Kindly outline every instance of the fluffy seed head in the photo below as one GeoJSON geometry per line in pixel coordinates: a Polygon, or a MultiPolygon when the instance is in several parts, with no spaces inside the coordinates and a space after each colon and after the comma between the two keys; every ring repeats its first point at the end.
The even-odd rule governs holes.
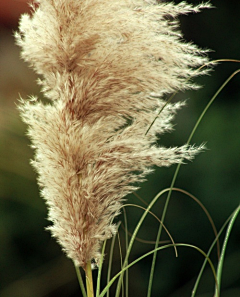
{"type": "Polygon", "coordinates": [[[38,173],[41,192],[49,209],[49,220],[53,222],[49,228],[68,256],[78,265],[83,266],[93,258],[97,262],[100,256],[99,250],[102,241],[110,237],[117,231],[112,219],[119,214],[123,197],[137,189],[137,185],[150,172],[153,165],[166,166],[192,158],[202,148],[185,146],[168,148],[156,145],[157,136],[172,129],[171,119],[183,103],[167,104],[165,107],[164,95],[197,87],[192,82],[192,78],[205,72],[196,69],[206,62],[205,53],[192,44],[184,42],[178,29],[177,15],[197,12],[208,5],[193,6],[183,2],[177,5],[153,0],[39,0],[31,16],[23,15],[20,22],[20,29],[16,36],[17,44],[22,48],[21,57],[29,63],[41,77],[39,81],[48,103],[35,99],[23,101],[20,107],[22,117],[29,126],[28,132],[35,150],[35,157],[32,163],[38,173]],[[155,119],[153,126],[147,130],[155,119]]]}

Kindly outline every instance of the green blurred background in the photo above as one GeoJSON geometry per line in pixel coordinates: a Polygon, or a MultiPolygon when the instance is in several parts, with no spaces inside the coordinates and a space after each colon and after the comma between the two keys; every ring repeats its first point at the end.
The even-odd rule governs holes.
{"type": "MultiPolygon", "coordinates": [[[[17,29],[18,18],[21,12],[28,11],[28,7],[24,1],[0,0],[0,297],[60,297],[81,296],[73,265],[62,253],[59,246],[44,229],[48,225],[46,208],[39,194],[35,175],[29,163],[33,153],[29,146],[30,142],[26,136],[26,127],[21,121],[15,106],[20,95],[24,98],[32,94],[42,96],[36,83],[36,76],[19,58],[19,50],[14,44],[13,31],[17,29]]],[[[208,150],[197,157],[195,161],[181,167],[176,186],[192,193],[205,205],[219,230],[225,221],[239,204],[240,198],[240,160],[239,156],[240,140],[240,76],[238,73],[219,95],[207,113],[195,135],[192,142],[198,144],[206,141],[208,150]]],[[[207,10],[200,14],[181,17],[181,26],[186,40],[192,41],[203,48],[209,48],[213,50],[209,55],[211,59],[240,59],[240,24],[239,20],[240,2],[231,0],[212,1],[216,9],[207,10]]],[[[175,257],[172,249],[159,252],[152,296],[185,297],[190,296],[194,282],[204,259],[201,254],[188,248],[179,248],[179,258],[175,257]]],[[[203,88],[196,92],[189,92],[178,95],[178,99],[187,99],[187,106],[180,111],[175,120],[175,131],[171,134],[165,135],[160,139],[160,143],[167,146],[180,145],[186,142],[197,119],[208,102],[221,85],[240,65],[236,63],[224,62],[217,66],[210,76],[197,79],[203,88]]],[[[201,208],[191,199],[180,193],[173,193],[165,222],[175,241],[193,244],[207,251],[214,237],[210,224],[201,208]]],[[[240,221],[238,217],[229,240],[223,271],[222,297],[240,297],[240,221]]],[[[149,203],[156,193],[170,185],[176,167],[157,169],[137,193],[149,203]]],[[[146,296],[151,256],[130,270],[130,296],[146,296]]],[[[208,266],[202,279],[197,296],[206,297],[213,296],[214,279],[208,266]]],[[[149,217],[138,235],[143,239],[153,241],[156,235],[158,224],[156,220],[149,217]]],[[[142,212],[135,208],[126,208],[130,233],[142,212]]],[[[131,260],[152,249],[153,245],[135,242],[131,260]]],[[[159,200],[153,210],[160,218],[166,195],[159,200]]],[[[116,247],[113,269],[118,270],[119,253],[116,247]]],[[[128,202],[141,204],[132,194],[128,202]]],[[[212,254],[212,261],[217,264],[216,248],[212,254]]],[[[120,226],[120,233],[123,238],[124,233],[120,226]]],[[[162,239],[169,239],[164,233],[162,239]]],[[[105,263],[107,264],[108,252],[105,263]]]]}

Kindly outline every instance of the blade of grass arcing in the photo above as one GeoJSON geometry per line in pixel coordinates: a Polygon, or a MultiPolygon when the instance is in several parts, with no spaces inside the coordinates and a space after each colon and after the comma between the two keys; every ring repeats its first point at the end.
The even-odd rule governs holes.
{"type": "MultiPolygon", "coordinates": [[[[151,245],[155,245],[155,241],[151,240],[146,240],[142,238],[138,237],[137,238],[136,236],[135,241],[142,243],[151,245]]],[[[127,232],[128,237],[131,237],[132,235],[132,233],[128,231],[126,231],[123,225],[121,226],[125,233],[126,234],[127,232]]],[[[159,244],[167,244],[171,242],[168,240],[163,240],[165,241],[160,241],[159,244]]]]}
{"type": "MultiPolygon", "coordinates": [[[[220,236],[224,230],[228,223],[234,215],[236,213],[236,209],[229,217],[225,222],[218,233],[217,237],[215,239],[209,249],[207,255],[209,257],[212,250],[220,236]]],[[[193,288],[191,297],[195,297],[196,292],[201,278],[202,274],[207,262],[207,260],[205,259],[203,264],[199,273],[196,281],[193,288]]],[[[217,282],[216,285],[217,286],[218,286],[217,282]]]]}
{"type": "MultiPolygon", "coordinates": [[[[171,241],[173,245],[174,245],[176,244],[175,243],[170,233],[164,224],[162,224],[162,222],[161,221],[153,212],[149,211],[147,212],[152,215],[159,223],[163,225],[164,230],[165,230],[171,241]]],[[[124,205],[124,207],[135,206],[133,207],[139,208],[145,211],[146,211],[146,208],[143,207],[138,205],[131,204],[128,204],[124,205]]],[[[176,257],[178,257],[177,248],[176,250],[175,245],[174,247],[176,257]]]]}
{"type": "Polygon", "coordinates": [[[141,201],[144,205],[148,205],[148,204],[144,199],[140,197],[140,195],[135,192],[133,192],[133,194],[136,198],[137,196],[137,199],[141,201]]]}
{"type": "MultiPolygon", "coordinates": [[[[113,254],[114,244],[115,246],[116,235],[112,238],[111,243],[109,255],[108,267],[107,278],[107,283],[108,283],[111,277],[111,270],[112,266],[113,254]]],[[[109,290],[107,293],[107,296],[109,296],[109,290]]]]}
{"type": "MultiPolygon", "coordinates": [[[[107,284],[109,281],[111,276],[111,272],[113,256],[114,246],[115,246],[116,234],[115,234],[112,239],[111,242],[110,250],[109,255],[108,267],[107,278],[107,284]]],[[[122,223],[120,222],[119,221],[117,228],[118,231],[119,225],[122,223]]],[[[110,292],[109,294],[109,290],[107,293],[107,296],[109,296],[110,292]]]]}
{"type": "MultiPolygon", "coordinates": [[[[102,249],[100,261],[98,269],[97,285],[96,288],[96,297],[98,297],[98,296],[100,293],[101,275],[102,270],[103,266],[103,262],[105,253],[105,251],[107,240],[105,240],[103,244],[102,249]]],[[[119,226],[121,222],[120,221],[117,225],[117,231],[119,227],[119,226]]],[[[110,266],[111,267],[110,261],[109,259],[109,263],[108,270],[110,266]]],[[[113,238],[113,239],[115,243],[115,235],[113,238]]],[[[111,256],[111,251],[110,253],[110,258],[111,256]]]]}
{"type": "Polygon", "coordinates": [[[102,249],[100,261],[98,269],[97,281],[96,292],[96,297],[100,294],[100,290],[101,278],[101,274],[103,266],[103,262],[104,256],[106,245],[107,240],[105,240],[103,244],[102,249]]]}
{"type": "MultiPolygon", "coordinates": [[[[124,206],[123,209],[124,222],[125,230],[125,251],[129,250],[128,249],[129,242],[128,241],[128,225],[126,212],[124,206]]],[[[126,270],[125,277],[125,293],[126,297],[128,297],[129,280],[129,277],[128,270],[126,270]]],[[[128,265],[128,260],[126,264],[128,265]]]]}
{"type": "Polygon", "coordinates": [[[149,131],[154,124],[157,119],[163,110],[167,105],[167,104],[171,102],[174,97],[177,93],[176,91],[175,93],[173,93],[163,106],[159,111],[158,113],[148,128],[145,134],[146,135],[147,135],[149,131]]]}
{"type": "MultiPolygon", "coordinates": [[[[240,72],[240,68],[238,70],[228,77],[228,78],[220,87],[210,100],[209,102],[204,109],[197,121],[188,139],[186,144],[188,144],[191,142],[192,138],[196,131],[204,116],[211,105],[219,94],[234,76],[240,72]]],[[[164,221],[166,214],[171,195],[172,191],[171,189],[174,187],[177,176],[181,166],[181,163],[179,163],[176,168],[170,187],[170,192],[169,190],[168,194],[164,207],[162,215],[161,220],[164,224],[164,221]]],[[[156,254],[154,254],[153,257],[150,275],[149,278],[148,292],[147,297],[151,297],[151,291],[154,272],[156,260],[156,254]]],[[[156,240],[156,246],[157,248],[157,244],[160,240],[162,229],[162,225],[159,226],[159,231],[156,240]]],[[[201,67],[205,67],[209,64],[206,64],[201,67]]],[[[237,59],[235,62],[239,62],[237,59]]]]}
{"type": "Polygon", "coordinates": [[[189,247],[195,249],[199,252],[205,257],[209,264],[213,273],[215,281],[216,279],[216,273],[213,265],[211,261],[205,253],[204,251],[203,251],[199,248],[193,245],[181,243],[177,243],[179,244],[170,244],[159,247],[158,248],[146,253],[130,263],[126,266],[112,278],[108,284],[103,290],[99,296],[100,297],[104,297],[110,287],[118,277],[120,278],[124,273],[124,272],[137,263],[148,256],[158,251],[171,247],[189,247]]]}
{"type": "MultiPolygon", "coordinates": [[[[137,234],[145,218],[150,210],[159,198],[162,195],[167,192],[171,190],[170,188],[167,188],[163,190],[156,195],[148,206],[147,208],[138,222],[138,223],[134,231],[131,239],[129,243],[128,249],[126,252],[125,261],[124,259],[123,267],[122,271],[124,272],[126,270],[125,267],[128,267],[127,264],[131,250],[137,234]]],[[[124,273],[119,273],[118,276],[120,276],[118,282],[116,292],[116,297],[119,297],[120,293],[120,289],[122,280],[124,273]]]]}
{"type": "Polygon", "coordinates": [[[220,259],[218,263],[217,272],[217,282],[218,286],[216,286],[215,291],[215,296],[221,297],[220,296],[221,278],[223,266],[224,258],[228,241],[235,221],[240,211],[240,206],[238,206],[238,207],[235,211],[229,223],[226,233],[224,241],[223,246],[221,253],[220,259]],[[219,293],[217,296],[217,292],[219,288],[219,293]]]}
{"type": "Polygon", "coordinates": [[[86,291],[85,288],[81,274],[80,269],[80,267],[78,267],[75,265],[74,264],[78,280],[81,290],[83,297],[87,297],[86,291]]]}
{"type": "MultiPolygon", "coordinates": [[[[170,103],[177,93],[178,92],[174,92],[166,102],[162,108],[161,108],[156,116],[148,128],[145,134],[146,135],[147,135],[149,131],[154,124],[157,119],[163,110],[167,105],[169,103],[170,103]]],[[[199,68],[198,70],[200,70],[205,67],[212,65],[215,65],[220,62],[229,62],[240,63],[240,60],[230,59],[218,59],[216,60],[210,61],[207,63],[206,63],[200,67],[199,68]]]]}
{"type": "MultiPolygon", "coordinates": [[[[120,260],[121,268],[122,270],[123,260],[123,256],[122,252],[120,239],[119,232],[117,233],[118,239],[119,250],[120,256],[120,260]]],[[[122,297],[124,297],[124,281],[122,278],[121,288],[122,286],[122,297]]]]}
{"type": "MultiPolygon", "coordinates": [[[[182,189],[178,188],[173,188],[174,192],[175,191],[181,192],[187,196],[188,196],[194,200],[202,209],[205,213],[212,227],[215,237],[216,239],[217,237],[217,232],[216,227],[214,223],[212,218],[206,208],[200,201],[200,200],[195,197],[195,196],[188,192],[182,189]]],[[[217,248],[218,260],[220,257],[220,246],[219,239],[217,239],[217,248]]]]}
{"type": "MultiPolygon", "coordinates": [[[[220,245],[219,243],[217,231],[214,223],[209,213],[202,203],[193,195],[186,191],[178,188],[172,188],[172,191],[176,191],[181,192],[188,196],[198,203],[207,216],[210,223],[213,229],[217,243],[218,258],[219,256],[220,258],[220,245]]],[[[149,297],[151,295],[151,291],[153,280],[154,273],[154,269],[152,269],[149,278],[149,282],[150,286],[148,287],[148,291],[149,297]]],[[[155,244],[155,248],[157,247],[155,244]]]]}

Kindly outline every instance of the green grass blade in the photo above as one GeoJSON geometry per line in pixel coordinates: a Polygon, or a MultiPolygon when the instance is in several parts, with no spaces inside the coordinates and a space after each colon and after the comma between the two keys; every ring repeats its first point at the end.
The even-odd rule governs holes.
{"type": "MultiPolygon", "coordinates": [[[[153,280],[155,268],[157,256],[157,252],[154,252],[153,255],[152,263],[149,277],[148,289],[147,293],[147,297],[150,297],[151,295],[153,280]]],[[[155,248],[156,248],[160,239],[161,232],[162,228],[160,229],[159,227],[158,232],[156,240],[155,248]]]]}
{"type": "Polygon", "coordinates": [[[175,93],[173,93],[163,106],[159,111],[158,113],[152,122],[149,126],[145,134],[145,136],[146,136],[151,128],[154,124],[157,119],[163,110],[167,105],[167,104],[171,102],[174,97],[177,93],[176,91],[175,93]]]}
{"type": "MultiPolygon", "coordinates": [[[[191,144],[190,143],[199,125],[207,111],[210,107],[216,98],[219,94],[229,82],[232,78],[240,72],[240,69],[239,69],[236,71],[230,76],[228,78],[221,86],[214,95],[211,99],[207,105],[204,109],[197,121],[187,141],[187,144],[191,144]]],[[[167,209],[172,191],[169,191],[168,195],[164,208],[161,220],[164,224],[164,221],[167,209]]],[[[170,188],[173,188],[179,171],[181,166],[181,164],[180,162],[177,166],[176,170],[173,177],[170,188]]],[[[162,229],[161,225],[160,228],[162,229]]]]}
{"type": "MultiPolygon", "coordinates": [[[[207,216],[212,226],[215,236],[216,237],[217,237],[217,233],[216,228],[212,219],[210,215],[202,203],[194,196],[188,192],[184,190],[177,188],[172,188],[173,191],[176,191],[181,192],[187,196],[188,196],[198,203],[199,207],[200,206],[207,216]]],[[[147,297],[150,297],[151,295],[152,283],[153,283],[154,271],[156,259],[156,253],[154,253],[153,256],[152,264],[149,279],[148,290],[147,297]]],[[[218,255],[220,255],[219,249],[220,250],[219,244],[219,240],[217,238],[218,255]]],[[[156,238],[156,242],[157,244],[160,236],[159,231],[158,230],[157,240],[156,238]]],[[[155,244],[155,248],[157,247],[155,244]]]]}
{"type": "Polygon", "coordinates": [[[107,240],[105,240],[103,244],[102,249],[101,257],[98,270],[97,282],[96,291],[96,297],[98,297],[100,293],[101,278],[101,274],[103,265],[104,254],[107,240]]]}
{"type": "MultiPolygon", "coordinates": [[[[219,94],[234,76],[240,72],[240,69],[236,71],[230,76],[228,78],[221,86],[213,96],[207,105],[204,109],[197,121],[187,141],[187,144],[191,144],[190,143],[198,127],[207,111],[210,107],[219,94]]],[[[174,187],[177,176],[181,166],[181,163],[179,163],[176,169],[170,186],[170,190],[167,197],[164,207],[161,219],[162,223],[164,223],[165,218],[167,210],[171,195],[172,191],[171,189],[174,187]]],[[[154,273],[154,272],[156,257],[154,254],[153,258],[151,270],[150,275],[150,281],[151,279],[151,274],[154,273]]],[[[159,241],[161,236],[162,230],[162,225],[160,225],[159,228],[158,236],[157,237],[157,241],[159,241]]],[[[151,286],[151,283],[148,285],[151,286]]],[[[150,297],[150,295],[147,296],[150,297]]]]}
{"type": "MultiPolygon", "coordinates": [[[[182,193],[189,197],[193,200],[199,205],[206,215],[212,227],[215,237],[215,238],[219,236],[218,235],[216,227],[211,216],[202,202],[193,195],[185,190],[178,188],[173,188],[174,191],[177,191],[182,193]]],[[[217,240],[217,253],[219,259],[220,257],[220,244],[218,238],[217,240]]]]}
{"type": "Polygon", "coordinates": [[[234,213],[229,223],[226,233],[224,241],[223,246],[221,253],[220,258],[218,265],[217,272],[217,282],[218,286],[216,286],[215,291],[215,296],[221,297],[220,296],[221,279],[223,266],[224,258],[228,241],[235,221],[240,211],[240,206],[239,206],[234,213]],[[217,296],[217,294],[219,290],[219,294],[217,296]]]}
{"type": "MultiPolygon", "coordinates": [[[[111,276],[112,261],[113,259],[113,251],[115,243],[116,236],[115,235],[112,239],[110,250],[109,255],[108,269],[107,276],[107,283],[109,283],[111,276]]],[[[110,292],[108,290],[107,295],[107,297],[109,297],[110,292]]]]}
{"type": "MultiPolygon", "coordinates": [[[[126,252],[125,260],[124,261],[122,270],[124,271],[126,270],[125,267],[127,267],[128,259],[134,242],[138,232],[145,218],[149,212],[152,207],[159,198],[162,195],[170,190],[171,189],[167,188],[158,193],[151,202],[148,206],[147,208],[140,219],[134,231],[130,241],[129,244],[128,249],[126,252]]],[[[119,273],[119,278],[115,297],[119,297],[122,280],[124,273],[119,273]]]]}
{"type": "MultiPolygon", "coordinates": [[[[219,238],[227,225],[233,216],[235,212],[235,211],[233,212],[225,222],[221,228],[213,242],[208,251],[207,256],[209,257],[211,253],[211,252],[219,238]]],[[[191,297],[195,297],[196,292],[201,278],[202,274],[207,262],[207,260],[205,259],[203,264],[199,273],[193,289],[191,297]]]]}
{"type": "Polygon", "coordinates": [[[198,119],[191,133],[187,142],[187,144],[189,144],[199,125],[207,111],[210,107],[216,98],[219,94],[225,87],[235,75],[236,75],[240,72],[240,68],[233,73],[228,78],[220,87],[214,95],[206,106],[202,113],[198,119]]]}
{"type": "MultiPolygon", "coordinates": [[[[120,238],[119,233],[117,233],[118,237],[119,250],[120,256],[121,270],[123,266],[123,256],[121,246],[120,238]]],[[[122,286],[122,297],[124,297],[124,281],[122,278],[121,288],[122,286]]]]}
{"type": "Polygon", "coordinates": [[[124,272],[137,263],[148,256],[158,251],[171,247],[188,247],[196,249],[199,252],[206,258],[210,266],[214,276],[215,282],[216,280],[216,273],[213,265],[211,261],[207,255],[199,248],[189,244],[179,243],[177,244],[170,244],[159,247],[147,253],[146,253],[126,266],[118,273],[112,278],[108,284],[103,290],[99,297],[104,297],[107,292],[109,289],[109,288],[114,282],[117,278],[124,274],[124,272]]]}
{"type": "MultiPolygon", "coordinates": [[[[124,221],[125,231],[125,249],[127,252],[129,244],[128,239],[128,226],[126,212],[124,207],[123,210],[124,221]]],[[[129,283],[129,277],[128,270],[126,270],[125,277],[125,296],[128,297],[129,283]]],[[[126,265],[128,265],[128,261],[127,260],[126,265]]]]}
{"type": "MultiPolygon", "coordinates": [[[[110,248],[109,257],[108,267],[107,278],[107,283],[109,283],[111,276],[111,271],[113,259],[113,254],[115,243],[116,238],[116,234],[115,234],[112,239],[110,248]]],[[[108,297],[110,293],[110,292],[108,290],[107,295],[108,297]]],[[[120,224],[120,223],[119,221],[117,228],[118,230],[118,228],[120,224]]]]}
{"type": "Polygon", "coordinates": [[[83,297],[87,297],[86,291],[85,288],[82,277],[80,270],[80,268],[75,265],[74,264],[76,272],[79,283],[83,297]]]}

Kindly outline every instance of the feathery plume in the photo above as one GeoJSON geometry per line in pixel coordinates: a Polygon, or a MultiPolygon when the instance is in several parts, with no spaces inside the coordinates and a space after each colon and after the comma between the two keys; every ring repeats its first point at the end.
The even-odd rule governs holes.
{"type": "Polygon", "coordinates": [[[119,214],[123,197],[136,190],[138,185],[152,169],[153,165],[166,166],[180,162],[184,159],[191,160],[202,148],[184,145],[180,147],[166,148],[156,144],[159,134],[171,131],[174,114],[184,103],[168,103],[157,118],[159,112],[165,104],[163,96],[175,92],[198,87],[190,80],[206,71],[196,69],[207,61],[204,52],[192,44],[183,42],[176,18],[181,14],[192,13],[211,6],[207,4],[194,6],[183,2],[177,5],[153,0],[38,0],[31,16],[24,14],[20,21],[20,31],[16,35],[17,44],[22,48],[21,57],[29,63],[41,77],[40,83],[48,103],[35,99],[22,102],[20,107],[22,118],[29,126],[28,132],[35,150],[35,157],[32,163],[37,172],[42,195],[49,209],[49,219],[52,223],[49,229],[69,258],[73,260],[75,265],[84,267],[92,259],[99,262],[101,242],[116,233],[116,227],[112,222],[113,218],[119,214]],[[155,118],[154,125],[148,130],[155,118]]]}

